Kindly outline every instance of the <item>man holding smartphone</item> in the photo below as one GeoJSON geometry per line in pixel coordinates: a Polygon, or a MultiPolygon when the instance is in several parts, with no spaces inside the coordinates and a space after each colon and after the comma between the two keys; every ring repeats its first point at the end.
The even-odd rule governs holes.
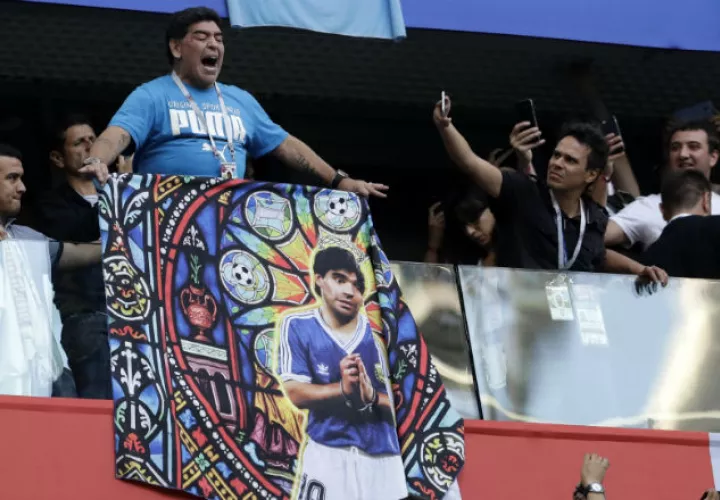
{"type": "MultiPolygon", "coordinates": [[[[446,96],[445,113],[441,102],[436,105],[433,118],[451,159],[472,178],[475,183],[491,197],[491,207],[499,227],[496,246],[498,266],[532,269],[550,269],[584,271],[606,270],[606,252],[603,240],[608,219],[606,211],[587,195],[588,190],[602,174],[608,162],[609,148],[604,136],[598,128],[586,123],[569,124],[564,127],[549,162],[545,181],[535,182],[522,173],[499,169],[476,155],[449,118],[451,101],[446,96]]],[[[652,267],[646,267],[619,255],[613,270],[641,275],[655,281],[666,281],[667,277],[662,271],[652,267]],[[618,261],[623,265],[619,270],[618,261]]],[[[528,149],[541,145],[544,141],[539,130],[535,130],[521,142],[529,144],[528,149]]]]}

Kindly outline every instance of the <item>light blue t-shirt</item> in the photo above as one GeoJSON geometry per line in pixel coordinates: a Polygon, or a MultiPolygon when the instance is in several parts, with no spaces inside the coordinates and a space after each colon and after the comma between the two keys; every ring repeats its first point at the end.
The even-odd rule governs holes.
{"type": "MultiPolygon", "coordinates": [[[[205,176],[220,176],[220,161],[214,156],[207,132],[170,75],[165,75],[142,85],[131,93],[108,125],[119,127],[127,131],[133,139],[136,149],[133,165],[135,173],[205,176]]],[[[258,158],[274,150],[288,137],[288,133],[272,121],[257,101],[247,92],[237,87],[218,83],[232,122],[232,136],[235,142],[235,159],[238,177],[244,177],[247,156],[258,158]]],[[[200,90],[186,85],[199,107],[205,114],[207,126],[214,139],[218,149],[228,163],[232,161],[225,126],[215,87],[200,90]]]]}

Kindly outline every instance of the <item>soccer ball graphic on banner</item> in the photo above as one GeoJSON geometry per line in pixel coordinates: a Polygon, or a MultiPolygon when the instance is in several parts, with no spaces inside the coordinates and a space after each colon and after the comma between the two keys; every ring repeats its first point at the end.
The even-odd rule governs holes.
{"type": "Polygon", "coordinates": [[[251,304],[255,304],[264,300],[269,291],[269,278],[266,270],[255,257],[248,253],[240,250],[231,250],[222,257],[220,265],[222,281],[224,286],[229,293],[239,301],[251,304]]]}
{"type": "Polygon", "coordinates": [[[357,195],[350,193],[327,190],[323,190],[315,197],[315,211],[321,222],[329,228],[342,231],[347,231],[355,227],[360,220],[361,212],[361,205],[357,195]]]}

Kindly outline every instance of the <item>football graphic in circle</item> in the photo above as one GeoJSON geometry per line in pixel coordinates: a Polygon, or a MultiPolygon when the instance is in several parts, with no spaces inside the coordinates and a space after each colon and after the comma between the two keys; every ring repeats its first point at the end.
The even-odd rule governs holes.
{"type": "Polygon", "coordinates": [[[321,222],[327,227],[333,230],[340,231],[347,231],[352,229],[359,223],[362,216],[362,205],[358,196],[353,193],[342,192],[325,189],[316,194],[314,205],[314,211],[321,222]]]}
{"type": "Polygon", "coordinates": [[[224,288],[240,303],[257,304],[266,298],[270,290],[270,283],[267,271],[256,257],[247,252],[240,250],[229,250],[222,258],[219,266],[221,279],[224,288]]]}
{"type": "Polygon", "coordinates": [[[345,196],[335,196],[331,197],[328,205],[331,213],[338,216],[343,216],[347,213],[348,209],[347,204],[347,200],[345,196]]]}
{"type": "Polygon", "coordinates": [[[252,285],[254,281],[253,275],[248,268],[244,263],[233,262],[232,267],[232,275],[235,282],[243,285],[248,286],[252,285]]]}

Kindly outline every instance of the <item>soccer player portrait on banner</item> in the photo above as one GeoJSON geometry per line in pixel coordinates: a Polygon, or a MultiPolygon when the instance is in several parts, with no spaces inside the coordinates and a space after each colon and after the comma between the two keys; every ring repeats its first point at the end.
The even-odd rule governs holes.
{"type": "Polygon", "coordinates": [[[280,323],[277,372],[286,394],[297,408],[308,412],[307,435],[301,454],[294,494],[299,500],[316,500],[338,498],[359,499],[399,499],[407,496],[404,471],[395,425],[392,396],[388,381],[387,356],[383,343],[373,332],[363,309],[365,286],[365,278],[352,252],[344,248],[331,246],[316,252],[312,269],[317,304],[291,311],[280,323]]]}

